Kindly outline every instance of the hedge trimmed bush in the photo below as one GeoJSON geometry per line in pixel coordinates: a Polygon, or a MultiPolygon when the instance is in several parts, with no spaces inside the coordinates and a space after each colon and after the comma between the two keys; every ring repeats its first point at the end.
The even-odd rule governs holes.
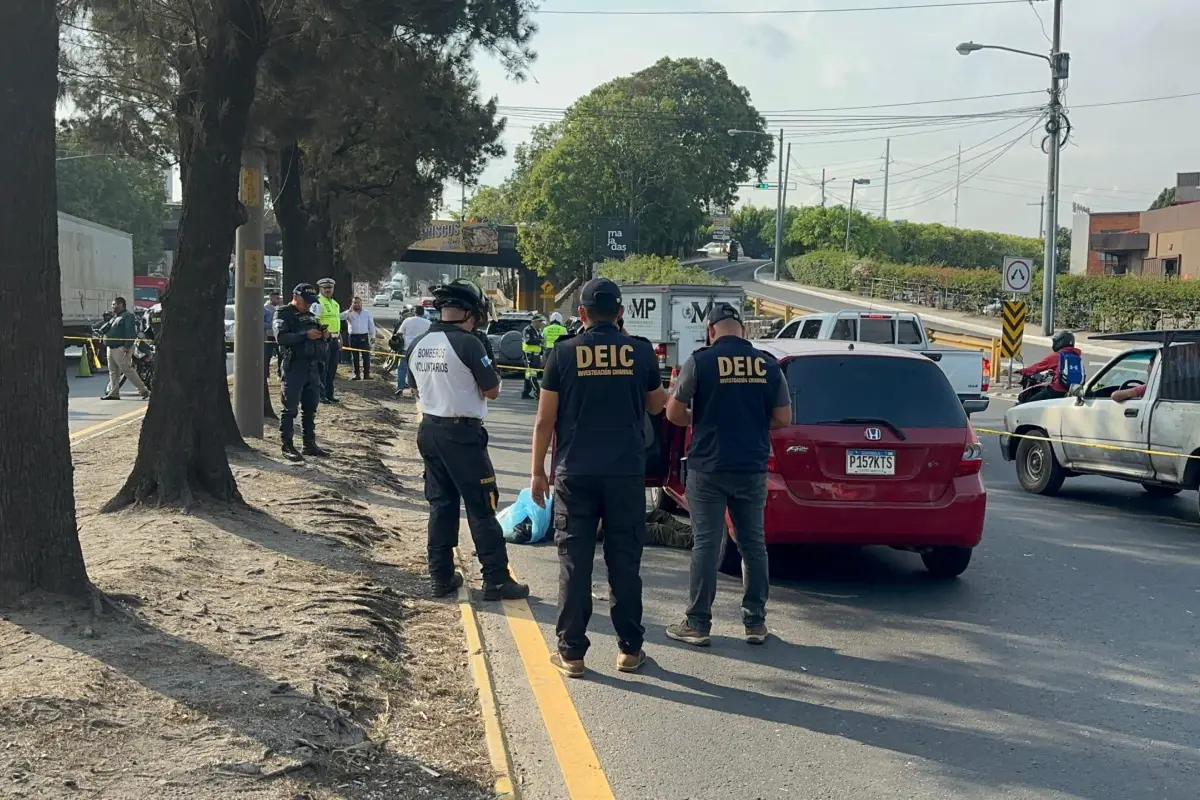
{"type": "MultiPolygon", "coordinates": [[[[972,313],[996,313],[996,304],[1007,296],[1002,292],[1002,276],[998,270],[989,270],[897,265],[836,251],[814,251],[787,261],[792,279],[804,285],[856,293],[880,299],[972,313]]],[[[1057,277],[1056,327],[1102,332],[1171,327],[1195,328],[1200,317],[1200,282],[1135,275],[1114,277],[1062,275],[1057,277]]],[[[1033,278],[1033,292],[1026,297],[1031,320],[1040,322],[1042,274],[1039,270],[1033,278]]]]}
{"type": "Polygon", "coordinates": [[[599,268],[599,274],[619,283],[664,284],[702,284],[711,285],[722,284],[726,282],[699,268],[681,264],[677,258],[654,255],[632,255],[622,260],[609,260],[602,263],[599,268]]]}

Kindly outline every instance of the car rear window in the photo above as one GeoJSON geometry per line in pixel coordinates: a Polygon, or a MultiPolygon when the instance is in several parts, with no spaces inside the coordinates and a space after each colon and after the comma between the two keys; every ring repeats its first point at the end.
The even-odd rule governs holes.
{"type": "Polygon", "coordinates": [[[935,363],[926,359],[857,355],[813,356],[797,357],[786,364],[786,377],[791,394],[794,424],[808,425],[850,418],[868,418],[885,420],[899,428],[945,428],[966,427],[967,420],[958,397],[946,377],[935,363]]]}
{"type": "Polygon", "coordinates": [[[500,319],[492,322],[486,332],[490,335],[495,335],[499,336],[511,331],[522,332],[530,323],[530,319],[500,319]]]}
{"type": "Polygon", "coordinates": [[[862,318],[859,324],[859,340],[865,342],[890,345],[895,343],[896,339],[895,333],[894,320],[888,319],[862,318]]]}

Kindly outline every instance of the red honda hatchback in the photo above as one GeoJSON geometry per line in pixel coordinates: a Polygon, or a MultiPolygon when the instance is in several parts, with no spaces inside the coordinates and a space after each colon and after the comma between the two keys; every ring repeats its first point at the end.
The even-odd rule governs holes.
{"type": "MultiPolygon", "coordinates": [[[[967,568],[974,547],[981,541],[987,497],[981,478],[982,448],[950,383],[934,362],[920,354],[880,345],[818,340],[768,340],[754,344],[778,358],[791,391],[793,424],[771,432],[772,453],[768,462],[765,533],[768,544],[815,544],[882,545],[919,553],[929,571],[940,577],[956,577],[967,568]]],[[[664,421],[665,431],[647,462],[647,476],[651,502],[663,508],[686,507],[686,446],[691,434],[664,421]]],[[[740,569],[735,530],[728,524],[721,557],[721,570],[735,575],[740,569]]]]}

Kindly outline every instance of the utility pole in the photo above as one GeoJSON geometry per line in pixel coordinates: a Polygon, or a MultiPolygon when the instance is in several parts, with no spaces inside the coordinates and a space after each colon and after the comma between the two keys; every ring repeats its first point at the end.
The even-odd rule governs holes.
{"type": "Polygon", "coordinates": [[[778,282],[782,258],[784,204],[784,129],[781,128],[779,134],[779,166],[778,170],[779,182],[775,242],[773,279],[778,282]]]}
{"type": "Polygon", "coordinates": [[[1044,238],[1045,212],[1045,196],[1044,194],[1038,203],[1027,203],[1026,206],[1039,206],[1039,229],[1038,238],[1044,238]]]}
{"type": "Polygon", "coordinates": [[[954,207],[954,227],[958,228],[959,220],[959,202],[961,183],[961,158],[962,150],[961,143],[958,147],[957,164],[955,192],[954,207]]]}
{"type": "Polygon", "coordinates": [[[243,437],[261,439],[264,433],[263,415],[264,403],[264,339],[263,316],[264,259],[263,188],[264,155],[260,149],[248,148],[243,151],[240,198],[247,211],[247,222],[236,231],[234,361],[234,374],[232,403],[235,420],[243,437]]]}
{"type": "Polygon", "coordinates": [[[821,189],[821,206],[824,208],[826,205],[826,194],[825,187],[827,182],[826,177],[826,169],[822,167],[822,176],[820,185],[821,189]]]}
{"type": "Polygon", "coordinates": [[[787,161],[784,172],[783,181],[783,191],[781,201],[786,214],[787,183],[790,177],[790,171],[791,151],[792,145],[788,142],[786,150],[787,155],[786,156],[787,161]]]}
{"type": "Polygon", "coordinates": [[[1045,242],[1042,317],[1043,335],[1049,336],[1053,334],[1055,318],[1055,295],[1057,260],[1056,246],[1057,242],[1059,193],[1059,166],[1061,143],[1062,111],[1061,98],[1061,81],[1067,79],[1069,72],[1069,55],[1061,52],[1063,0],[1054,0],[1052,43],[1050,56],[1051,78],[1049,106],[1046,127],[1048,135],[1047,144],[1049,148],[1044,237],[1045,242]]]}
{"type": "Polygon", "coordinates": [[[883,198],[882,219],[886,221],[888,218],[888,194],[890,179],[890,138],[886,141],[885,160],[885,171],[883,193],[883,198]]]}

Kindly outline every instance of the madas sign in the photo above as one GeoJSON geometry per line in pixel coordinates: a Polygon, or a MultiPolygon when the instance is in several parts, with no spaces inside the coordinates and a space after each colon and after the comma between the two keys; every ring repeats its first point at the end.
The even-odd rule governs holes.
{"type": "Polygon", "coordinates": [[[615,259],[620,260],[633,252],[633,239],[632,228],[627,221],[621,218],[599,218],[596,222],[595,234],[596,256],[599,260],[615,259]]]}

